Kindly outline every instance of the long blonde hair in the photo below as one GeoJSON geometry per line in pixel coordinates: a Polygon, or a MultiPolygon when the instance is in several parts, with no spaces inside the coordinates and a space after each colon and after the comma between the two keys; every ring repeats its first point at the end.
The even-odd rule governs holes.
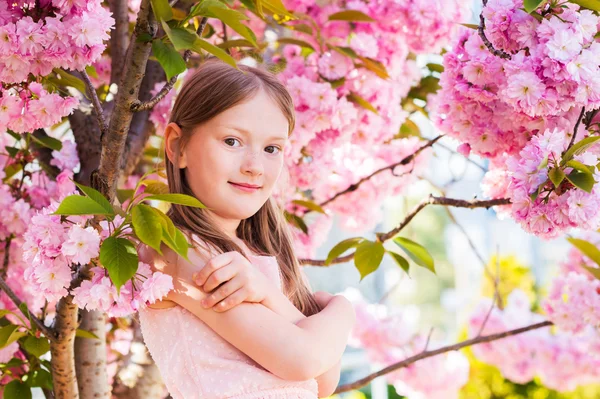
{"type": "MultiPolygon", "coordinates": [[[[273,75],[257,68],[241,65],[238,70],[216,59],[212,59],[204,62],[184,84],[176,99],[169,121],[177,124],[183,133],[175,150],[175,159],[179,159],[179,154],[188,142],[195,128],[228,109],[251,98],[260,90],[264,90],[278,105],[289,123],[289,134],[293,130],[295,122],[294,105],[290,95],[282,83],[273,75]]],[[[241,221],[236,233],[254,253],[275,256],[279,264],[285,293],[295,306],[307,316],[317,313],[320,309],[309,290],[302,276],[299,263],[294,252],[291,234],[282,211],[273,199],[269,198],[263,206],[252,216],[241,221]]],[[[169,211],[169,215],[175,224],[187,231],[196,235],[208,246],[221,252],[237,251],[243,254],[241,248],[224,233],[214,225],[205,210],[173,204],[169,211]]],[[[187,170],[176,167],[165,154],[165,162],[170,192],[194,195],[188,183],[186,175],[187,170]]]]}

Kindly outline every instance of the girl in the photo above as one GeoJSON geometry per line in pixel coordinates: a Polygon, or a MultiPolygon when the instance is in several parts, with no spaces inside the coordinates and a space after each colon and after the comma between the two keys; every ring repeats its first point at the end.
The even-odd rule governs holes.
{"type": "Polygon", "coordinates": [[[142,259],[173,277],[175,289],[164,300],[140,311],[140,323],[145,342],[160,371],[168,390],[174,399],[219,398],[252,399],[313,399],[330,395],[338,384],[341,358],[355,317],[351,304],[343,297],[320,293],[312,295],[302,277],[283,215],[271,196],[284,164],[283,151],[294,125],[294,107],[289,93],[275,77],[259,69],[243,66],[238,71],[215,59],[202,64],[184,85],[176,100],[165,134],[165,159],[170,192],[195,195],[208,208],[202,209],[173,205],[168,214],[178,226],[188,232],[191,245],[188,262],[166,247],[159,254],[147,247],[142,248],[142,259]]]}

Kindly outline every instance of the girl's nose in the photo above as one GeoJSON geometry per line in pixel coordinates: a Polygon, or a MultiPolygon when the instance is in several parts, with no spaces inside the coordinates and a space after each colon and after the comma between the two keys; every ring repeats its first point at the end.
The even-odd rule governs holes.
{"type": "Polygon", "coordinates": [[[263,172],[263,166],[262,161],[258,152],[252,151],[246,156],[242,165],[242,173],[247,174],[253,176],[260,176],[263,172]]]}

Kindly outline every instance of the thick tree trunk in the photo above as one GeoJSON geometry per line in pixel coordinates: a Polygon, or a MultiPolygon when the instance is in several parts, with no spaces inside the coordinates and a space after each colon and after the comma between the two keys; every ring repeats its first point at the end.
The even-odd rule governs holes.
{"type": "Polygon", "coordinates": [[[77,320],[78,308],[72,301],[72,296],[62,297],[57,305],[55,323],[54,327],[57,334],[57,338],[56,342],[51,341],[51,354],[52,358],[51,363],[54,393],[56,399],[79,399],[79,394],[75,369],[75,362],[74,343],[77,326],[77,320]]]}
{"type": "Polygon", "coordinates": [[[106,318],[104,313],[99,311],[91,311],[81,310],[82,320],[81,318],[80,328],[91,332],[100,338],[99,339],[83,338],[75,338],[75,365],[80,397],[85,399],[88,398],[109,399],[111,390],[108,381],[106,355],[107,357],[106,342],[106,318]]]}
{"type": "Polygon", "coordinates": [[[157,24],[153,17],[149,0],[143,0],[141,5],[130,46],[128,50],[123,74],[121,78],[112,115],[110,121],[108,131],[103,139],[100,166],[98,171],[92,178],[92,184],[110,199],[114,198],[118,181],[121,171],[121,166],[127,137],[133,116],[131,105],[138,100],[140,87],[145,74],[146,66],[151,50],[151,43],[138,41],[137,38],[141,35],[148,34],[153,38],[158,28],[157,24]]]}

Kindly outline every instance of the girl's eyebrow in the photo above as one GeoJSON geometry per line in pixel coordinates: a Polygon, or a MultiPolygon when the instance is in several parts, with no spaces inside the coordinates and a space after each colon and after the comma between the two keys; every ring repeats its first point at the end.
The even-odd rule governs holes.
{"type": "MultiPolygon", "coordinates": [[[[222,125],[225,127],[231,129],[236,130],[242,133],[247,136],[251,136],[251,132],[246,129],[238,126],[230,125],[222,125]]],[[[267,139],[269,141],[285,141],[289,138],[286,136],[282,136],[276,135],[278,136],[272,136],[267,139]]]]}

